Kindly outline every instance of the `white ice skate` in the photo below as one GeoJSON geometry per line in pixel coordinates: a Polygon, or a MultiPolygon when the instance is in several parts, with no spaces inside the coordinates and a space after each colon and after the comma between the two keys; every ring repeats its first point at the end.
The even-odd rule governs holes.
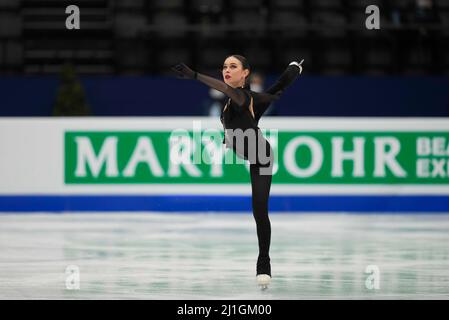
{"type": "Polygon", "coordinates": [[[267,274],[260,274],[256,276],[258,285],[260,286],[262,290],[266,290],[271,281],[271,277],[267,274]]]}

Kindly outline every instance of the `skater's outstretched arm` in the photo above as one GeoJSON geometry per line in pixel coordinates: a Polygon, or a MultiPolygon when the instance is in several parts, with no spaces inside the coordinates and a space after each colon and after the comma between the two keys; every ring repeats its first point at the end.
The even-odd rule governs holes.
{"type": "Polygon", "coordinates": [[[180,63],[172,67],[172,70],[176,73],[182,78],[191,79],[195,79],[205,84],[210,87],[222,92],[230,98],[235,102],[241,107],[248,101],[248,97],[242,90],[233,88],[222,81],[206,75],[194,71],[187,66],[183,63],[180,63]]]}
{"type": "Polygon", "coordinates": [[[295,61],[291,62],[279,78],[270,88],[266,90],[266,94],[267,93],[274,95],[280,96],[287,87],[291,85],[294,81],[302,72],[302,64],[304,60],[302,60],[299,63],[295,61]]]}
{"type": "Polygon", "coordinates": [[[254,94],[255,104],[257,106],[255,109],[255,117],[258,121],[271,104],[273,102],[278,99],[286,88],[293,83],[296,78],[302,73],[302,67],[301,65],[304,60],[302,60],[299,63],[295,61],[290,63],[289,65],[276,82],[268,89],[264,93],[260,93],[254,94]]]}

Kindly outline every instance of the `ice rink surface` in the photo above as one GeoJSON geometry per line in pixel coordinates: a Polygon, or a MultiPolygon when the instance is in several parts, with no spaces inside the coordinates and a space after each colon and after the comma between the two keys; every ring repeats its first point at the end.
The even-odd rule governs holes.
{"type": "Polygon", "coordinates": [[[255,299],[449,299],[449,215],[323,214],[271,214],[272,230],[271,254],[273,279],[269,290],[262,291],[256,286],[255,267],[257,255],[257,241],[255,223],[250,213],[224,214],[125,213],[9,214],[0,215],[0,299],[255,299]]]}

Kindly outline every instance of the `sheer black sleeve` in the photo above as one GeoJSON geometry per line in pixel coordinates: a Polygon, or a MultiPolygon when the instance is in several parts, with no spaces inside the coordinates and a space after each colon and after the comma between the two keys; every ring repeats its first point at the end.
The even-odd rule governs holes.
{"type": "Polygon", "coordinates": [[[210,87],[222,92],[223,93],[240,106],[242,106],[248,101],[247,97],[242,90],[237,89],[233,88],[222,81],[212,77],[207,76],[203,74],[197,73],[196,79],[210,87]]]}
{"type": "Polygon", "coordinates": [[[255,105],[255,117],[257,121],[259,120],[265,111],[266,111],[273,101],[277,100],[286,88],[292,84],[302,71],[296,62],[289,65],[276,82],[264,93],[259,93],[253,94],[255,105]]]}
{"type": "Polygon", "coordinates": [[[297,65],[293,64],[290,64],[275,83],[268,89],[267,88],[266,92],[273,95],[281,95],[284,90],[294,82],[299,75],[300,73],[300,69],[297,65]]]}

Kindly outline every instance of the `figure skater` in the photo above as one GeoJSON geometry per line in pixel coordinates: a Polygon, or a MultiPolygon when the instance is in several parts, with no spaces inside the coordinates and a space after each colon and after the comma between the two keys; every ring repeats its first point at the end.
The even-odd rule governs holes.
{"type": "Polygon", "coordinates": [[[177,64],[171,68],[180,78],[197,80],[216,90],[223,92],[228,98],[227,102],[222,110],[220,118],[225,132],[223,143],[229,148],[233,149],[238,156],[249,161],[252,191],[252,203],[253,215],[256,223],[259,251],[256,267],[256,278],[259,285],[265,290],[271,280],[271,268],[269,252],[271,236],[271,226],[268,213],[268,205],[269,195],[272,179],[272,168],[274,160],[273,151],[269,143],[263,136],[258,124],[261,117],[273,101],[278,99],[283,92],[302,72],[302,66],[303,60],[299,63],[295,61],[291,62],[278,80],[265,92],[258,93],[250,90],[248,79],[251,71],[250,66],[246,58],[240,55],[231,55],[225,59],[222,70],[223,81],[194,71],[183,63],[177,64]]]}

